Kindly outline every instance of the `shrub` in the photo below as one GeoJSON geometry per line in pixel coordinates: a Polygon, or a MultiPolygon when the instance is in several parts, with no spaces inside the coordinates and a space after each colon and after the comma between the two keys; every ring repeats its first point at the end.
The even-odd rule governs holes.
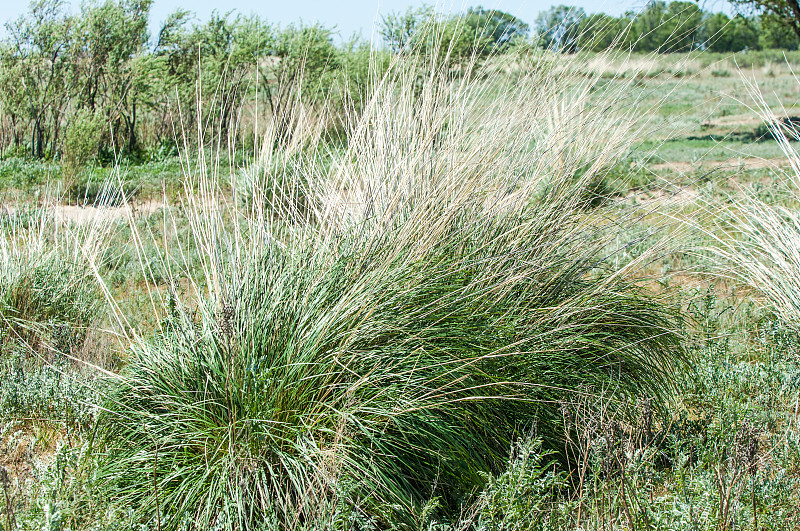
{"type": "Polygon", "coordinates": [[[800,135],[797,128],[800,127],[800,117],[791,116],[780,118],[769,118],[755,128],[753,135],[756,140],[774,140],[780,142],[784,138],[792,141],[796,141],[800,135]]]}
{"type": "Polygon", "coordinates": [[[57,164],[38,161],[30,161],[20,157],[8,157],[0,160],[0,187],[26,187],[44,184],[50,179],[54,178],[59,173],[60,168],[57,164]]]}
{"type": "Polygon", "coordinates": [[[64,171],[71,176],[78,169],[93,161],[97,156],[103,134],[103,121],[101,117],[85,109],[77,112],[71,121],[65,135],[62,156],[64,171]]]}
{"type": "Polygon", "coordinates": [[[556,462],[547,460],[548,454],[541,449],[542,443],[540,439],[526,438],[517,442],[512,449],[507,467],[499,476],[487,476],[487,484],[479,498],[475,528],[490,531],[516,529],[539,529],[544,521],[553,518],[553,502],[558,492],[566,487],[565,474],[557,472],[556,462]]]}

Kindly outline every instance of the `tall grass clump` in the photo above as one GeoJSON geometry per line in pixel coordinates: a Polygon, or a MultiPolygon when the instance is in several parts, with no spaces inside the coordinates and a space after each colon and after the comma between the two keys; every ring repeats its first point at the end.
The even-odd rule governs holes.
{"type": "MultiPolygon", "coordinates": [[[[574,395],[602,392],[614,398],[620,411],[639,396],[665,405],[682,358],[674,311],[634,281],[645,256],[614,268],[615,234],[631,219],[612,219],[604,208],[587,209],[584,188],[625,154],[638,118],[619,93],[609,93],[606,106],[588,106],[588,95],[599,79],[565,75],[560,66],[533,60],[512,77],[487,67],[456,72],[411,56],[399,59],[371,91],[361,112],[348,118],[346,147],[334,149],[313,134],[279,178],[268,173],[285,167],[286,151],[276,135],[267,133],[256,171],[271,188],[253,186],[245,202],[226,196],[226,175],[201,153],[184,161],[187,186],[180,203],[192,230],[178,253],[165,249],[157,265],[167,281],[151,284],[150,305],[163,324],[153,338],[127,333],[130,361],[104,402],[98,440],[104,458],[97,477],[113,506],[158,529],[364,528],[414,525],[436,498],[441,519],[454,518],[491,476],[502,473],[513,445],[535,429],[543,450],[565,456],[561,403],[574,395]]],[[[177,209],[165,210],[165,231],[176,231],[177,209]]],[[[233,171],[230,188],[241,194],[241,173],[233,171]]]]}
{"type": "Polygon", "coordinates": [[[796,329],[800,326],[800,214],[797,209],[800,204],[800,155],[793,144],[800,138],[800,134],[793,123],[769,106],[755,81],[741,74],[749,94],[753,100],[753,109],[765,123],[769,134],[780,146],[789,164],[789,168],[773,170],[781,189],[775,201],[765,201],[754,189],[743,188],[735,194],[717,216],[719,220],[713,230],[707,231],[714,243],[714,249],[718,254],[723,274],[755,289],[783,321],[796,329]]]}
{"type": "Polygon", "coordinates": [[[55,354],[67,354],[81,346],[90,323],[99,316],[101,295],[86,258],[98,256],[101,240],[97,226],[71,227],[56,219],[53,205],[46,202],[35,206],[7,208],[0,220],[0,324],[0,344],[5,354],[14,351],[25,352],[26,356],[52,361],[55,354]]]}
{"type": "MultiPolygon", "coordinates": [[[[4,483],[6,524],[16,512],[26,511],[33,505],[27,495],[37,487],[39,476],[34,479],[31,466],[34,447],[72,442],[89,434],[95,418],[95,406],[100,395],[95,389],[97,360],[92,354],[92,345],[97,343],[96,327],[102,318],[102,295],[86,258],[99,263],[105,240],[98,225],[74,225],[58,219],[55,206],[49,197],[44,201],[26,205],[5,205],[0,217],[0,417],[4,421],[0,437],[4,483]],[[34,432],[29,444],[20,434],[34,432]]],[[[43,470],[49,463],[45,455],[38,463],[43,470]]]]}

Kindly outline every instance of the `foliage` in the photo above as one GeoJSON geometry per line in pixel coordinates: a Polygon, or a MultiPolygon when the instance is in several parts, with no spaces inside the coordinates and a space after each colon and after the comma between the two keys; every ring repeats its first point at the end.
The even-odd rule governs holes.
{"type": "Polygon", "coordinates": [[[686,52],[699,47],[702,42],[702,29],[703,13],[697,5],[691,2],[672,1],[668,4],[662,1],[654,1],[647,4],[646,8],[636,16],[633,22],[634,30],[632,36],[634,49],[645,51],[654,50],[665,52],[686,52]]]}
{"type": "Polygon", "coordinates": [[[167,134],[173,144],[170,107],[177,104],[181,110],[180,128],[187,129],[199,122],[206,126],[213,115],[221,123],[223,135],[233,134],[239,121],[239,112],[254,83],[252,77],[258,61],[269,55],[276,41],[271,27],[255,16],[247,17],[214,12],[206,23],[190,26],[191,15],[188,11],[178,10],[170,15],[160,30],[149,68],[156,69],[157,75],[153,75],[151,83],[147,88],[152,91],[152,103],[162,116],[161,121],[162,134],[167,134]]]}
{"type": "Polygon", "coordinates": [[[47,183],[47,181],[57,175],[60,171],[59,165],[54,163],[43,161],[31,160],[24,157],[14,156],[11,156],[0,159],[0,182],[4,188],[26,188],[32,186],[39,186],[47,183]]]}
{"type": "Polygon", "coordinates": [[[794,33],[796,37],[800,38],[800,5],[797,0],[734,0],[733,4],[746,8],[768,15],[781,25],[794,33]]]}
{"type": "MultiPolygon", "coordinates": [[[[190,12],[177,10],[166,19],[150,50],[146,24],[151,0],[116,0],[83,4],[79,13],[67,16],[58,0],[40,0],[27,16],[8,26],[9,34],[0,47],[0,99],[6,115],[0,140],[7,146],[28,146],[33,157],[62,157],[81,165],[75,141],[89,124],[88,118],[102,133],[96,147],[87,150],[87,161],[97,152],[101,162],[111,163],[119,156],[145,159],[162,144],[175,144],[174,131],[192,129],[198,122],[207,127],[212,116],[223,125],[221,133],[237,146],[261,133],[254,130],[258,122],[246,115],[266,112],[280,126],[288,110],[299,104],[314,106],[331,97],[346,106],[360,101],[370,79],[350,73],[355,65],[364,73],[364,42],[336,48],[332,42],[332,30],[319,25],[276,28],[254,16],[213,13],[206,23],[193,23],[190,12]]],[[[380,61],[375,61],[373,75],[380,75],[380,61]]]]}
{"type": "Polygon", "coordinates": [[[472,55],[483,56],[504,51],[515,41],[526,38],[530,28],[525,22],[508,13],[494,9],[486,9],[480,6],[468,9],[465,13],[444,17],[438,15],[430,5],[417,8],[408,8],[405,13],[392,13],[382,18],[380,33],[388,46],[394,53],[414,51],[424,55],[440,48],[448,51],[456,62],[472,55]]]}
{"type": "Polygon", "coordinates": [[[277,140],[285,142],[291,133],[292,119],[298,112],[298,107],[305,106],[320,109],[321,103],[331,98],[336,85],[333,81],[335,72],[340,68],[339,55],[332,42],[332,31],[316,24],[315,26],[290,26],[278,35],[273,53],[277,60],[272,67],[264,67],[260,73],[260,87],[263,91],[277,134],[277,140]]]}
{"type": "Polygon", "coordinates": [[[488,476],[486,485],[479,498],[475,528],[489,531],[496,531],[514,529],[536,529],[543,527],[544,521],[552,519],[553,505],[552,501],[566,485],[566,479],[563,473],[559,473],[556,462],[546,460],[548,456],[542,449],[542,440],[533,438],[527,438],[516,442],[510,453],[508,465],[499,476],[488,476]]]}
{"type": "Polygon", "coordinates": [[[103,133],[103,120],[85,109],[78,112],[71,122],[65,134],[62,158],[67,172],[71,174],[83,167],[89,162],[94,161],[98,155],[103,133]]]}
{"type": "MultiPolygon", "coordinates": [[[[708,44],[707,49],[711,51],[726,52],[734,52],[758,49],[760,45],[759,40],[759,30],[753,22],[740,15],[729,18],[725,13],[716,13],[708,17],[705,22],[705,31],[708,44]]],[[[768,45],[767,48],[775,48],[775,45],[768,45]]],[[[763,29],[764,18],[760,20],[763,29]]]]}
{"type": "Polygon", "coordinates": [[[561,4],[539,14],[534,25],[535,35],[531,38],[529,24],[510,13],[478,6],[454,15],[444,15],[428,5],[383,17],[379,30],[388,49],[377,49],[361,38],[335,44],[335,30],[318,24],[278,27],[254,15],[214,12],[207,21],[197,22],[190,11],[179,10],[169,15],[152,39],[146,28],[152,0],[108,0],[83,3],[77,13],[69,14],[59,0],[37,0],[26,15],[7,24],[6,36],[0,40],[0,147],[4,152],[67,161],[65,172],[72,175],[84,160],[109,165],[121,157],[136,161],[149,160],[165,149],[195,139],[175,133],[220,121],[222,134],[233,148],[253,149],[267,122],[280,131],[280,142],[289,135],[287,118],[303,107],[307,112],[324,107],[331,114],[318,118],[331,135],[338,138],[345,129],[340,122],[348,113],[360,111],[370,87],[388,68],[393,55],[411,53],[434,58],[457,74],[501,55],[517,58],[536,51],[537,46],[567,52],[621,48],[644,52],[680,52],[702,48],[718,51],[737,51],[764,48],[795,49],[798,40],[773,12],[748,17],[706,12],[691,2],[649,2],[642,10],[614,17],[601,13],[588,15],[581,9],[561,4]],[[85,138],[87,147],[74,144],[91,121],[93,133],[85,138]],[[95,131],[101,132],[94,147],[95,131]]]}
{"type": "Polygon", "coordinates": [[[577,49],[581,28],[586,15],[583,9],[564,5],[557,5],[538,15],[535,25],[538,37],[545,48],[568,52],[573,52],[577,49]]]}
{"type": "Polygon", "coordinates": [[[422,32],[424,26],[433,16],[433,10],[428,6],[415,9],[408,8],[405,13],[398,13],[394,12],[382,17],[380,29],[380,33],[390,50],[396,53],[411,51],[412,44],[415,36],[422,32]]]}
{"type": "Polygon", "coordinates": [[[0,47],[0,80],[6,112],[10,114],[12,125],[19,125],[20,129],[15,128],[14,139],[15,145],[21,145],[24,133],[29,131],[31,155],[40,158],[48,151],[52,152],[57,144],[61,116],[68,101],[67,96],[71,79],[70,72],[74,65],[70,52],[72,48],[75,30],[73,20],[62,12],[62,3],[53,0],[38,0],[32,4],[29,18],[20,17],[16,22],[5,24],[9,36],[0,47]]]}
{"type": "Polygon", "coordinates": [[[579,49],[597,52],[612,49],[621,45],[629,28],[630,24],[626,19],[613,17],[602,13],[590,15],[580,20],[576,44],[579,49]]]}
{"type": "Polygon", "coordinates": [[[436,57],[437,64],[462,68],[488,54],[495,45],[501,46],[500,42],[493,39],[502,39],[508,23],[492,20],[493,14],[481,11],[472,11],[466,16],[447,17],[436,13],[431,7],[426,6],[416,9],[409,8],[404,14],[392,13],[382,19],[381,34],[390,49],[396,53],[416,54],[422,57],[436,57]],[[492,30],[500,31],[497,37],[492,30]]]}
{"type": "Polygon", "coordinates": [[[759,37],[759,42],[762,48],[767,48],[791,50],[797,50],[800,39],[793,31],[784,24],[782,24],[780,20],[776,15],[767,13],[759,17],[761,31],[759,37]]]}
{"type": "Polygon", "coordinates": [[[469,8],[464,17],[463,24],[473,33],[478,36],[478,42],[486,40],[490,51],[494,53],[502,52],[517,40],[524,39],[528,36],[530,29],[528,24],[511,14],[494,9],[486,9],[479,6],[475,8],[469,8]]]}
{"type": "Polygon", "coordinates": [[[702,10],[695,3],[675,1],[670,2],[652,1],[639,12],[628,12],[617,18],[603,13],[586,15],[581,9],[564,5],[553,7],[539,15],[536,25],[543,46],[567,51],[588,50],[595,52],[622,47],[642,52],[674,53],[700,49],[722,52],[733,52],[763,48],[777,48],[792,49],[795,39],[790,30],[776,22],[775,15],[768,14],[749,18],[739,13],[731,19],[726,13],[712,13],[702,10]]]}
{"type": "Polygon", "coordinates": [[[141,93],[149,73],[143,70],[144,63],[140,60],[148,40],[147,25],[149,11],[152,0],[106,0],[103,4],[95,5],[87,4],[76,22],[80,36],[76,39],[77,49],[71,59],[77,71],[73,75],[76,89],[74,95],[79,110],[87,109],[90,114],[103,116],[110,129],[106,146],[130,153],[137,149],[137,120],[140,115],[137,111],[142,104],[141,93]]]}

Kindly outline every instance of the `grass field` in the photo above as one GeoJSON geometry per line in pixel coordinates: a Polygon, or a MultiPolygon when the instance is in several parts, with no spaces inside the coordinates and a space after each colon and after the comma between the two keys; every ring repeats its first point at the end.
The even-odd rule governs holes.
{"type": "Polygon", "coordinates": [[[453,79],[419,63],[391,68],[361,115],[352,117],[346,143],[325,139],[297,113],[295,140],[283,143],[266,133],[261,153],[230,155],[211,141],[206,152],[166,155],[146,163],[88,167],[70,175],[57,164],[7,156],[0,161],[0,521],[3,529],[527,529],[790,530],[800,528],[800,165],[797,131],[780,120],[800,115],[799,53],[750,52],[732,57],[712,54],[641,56],[543,54],[527,61],[498,57],[477,75],[453,79]]]}

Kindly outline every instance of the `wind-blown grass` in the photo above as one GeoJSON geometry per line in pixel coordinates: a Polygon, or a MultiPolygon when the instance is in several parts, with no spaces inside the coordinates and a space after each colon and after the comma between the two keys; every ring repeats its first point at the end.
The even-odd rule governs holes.
{"type": "MultiPolygon", "coordinates": [[[[610,220],[603,209],[588,210],[583,192],[596,176],[620,159],[629,144],[634,116],[616,112],[612,93],[607,108],[590,108],[584,103],[596,80],[556,75],[545,67],[514,79],[471,71],[460,77],[405,60],[393,67],[349,126],[349,145],[341,152],[325,153],[328,164],[313,164],[325,144],[314,143],[280,179],[298,178],[283,194],[253,188],[245,207],[222,196],[220,179],[202,157],[188,167],[184,204],[193,231],[180,251],[199,250],[199,264],[179,260],[166,251],[159,266],[168,282],[151,290],[153,310],[165,319],[155,339],[128,335],[132,358],[105,403],[99,431],[105,458],[98,476],[119,508],[134,508],[140,520],[162,529],[223,527],[249,530],[272,524],[282,528],[411,525],[427,500],[440,497],[445,514],[451,514],[507,463],[509,448],[535,425],[546,450],[564,451],[560,403],[574,394],[601,390],[622,403],[644,395],[659,403],[669,397],[674,373],[683,359],[673,310],[635,284],[633,276],[644,257],[613,269],[617,225],[631,220],[610,220]],[[190,297],[178,297],[182,285],[189,285],[190,297]],[[294,197],[304,208],[290,207],[294,197]]],[[[259,164],[266,169],[283,153],[269,134],[259,164]]]]}
{"type": "Polygon", "coordinates": [[[780,201],[764,201],[754,190],[747,188],[738,191],[716,216],[713,230],[706,231],[719,258],[721,273],[757,290],[781,319],[795,328],[800,327],[800,214],[797,210],[800,200],[800,157],[792,143],[800,138],[796,129],[782,119],[769,105],[754,81],[741,74],[748,92],[754,102],[753,109],[764,121],[791,166],[785,170],[773,169],[785,189],[780,201]]]}

